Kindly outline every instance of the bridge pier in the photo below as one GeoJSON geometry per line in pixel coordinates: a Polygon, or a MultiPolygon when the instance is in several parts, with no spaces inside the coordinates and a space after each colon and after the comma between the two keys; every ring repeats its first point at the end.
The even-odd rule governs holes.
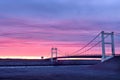
{"type": "Polygon", "coordinates": [[[51,63],[56,63],[57,61],[57,48],[51,48],[51,63]]]}
{"type": "Polygon", "coordinates": [[[115,52],[114,43],[114,32],[109,33],[105,33],[104,31],[101,32],[102,44],[102,58],[101,62],[103,62],[115,56],[115,52]],[[111,52],[112,52],[111,56],[106,56],[106,50],[105,46],[106,44],[111,46],[111,52]],[[110,42],[105,41],[106,37],[107,37],[110,36],[110,40],[111,38],[110,42]]]}

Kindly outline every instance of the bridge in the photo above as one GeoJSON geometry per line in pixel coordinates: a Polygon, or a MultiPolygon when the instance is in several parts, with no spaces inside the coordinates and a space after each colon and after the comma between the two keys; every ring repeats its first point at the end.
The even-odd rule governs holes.
{"type": "Polygon", "coordinates": [[[56,57],[59,58],[101,58],[103,56],[99,55],[79,55],[77,56],[66,56],[56,57]]]}
{"type": "Polygon", "coordinates": [[[120,56],[119,51],[119,49],[117,48],[117,54],[115,51],[115,47],[119,47],[118,46],[119,41],[120,37],[120,33],[108,32],[107,32],[102,31],[98,34],[85,45],[81,48],[71,53],[71,56],[70,54],[68,55],[67,56],[62,54],[62,56],[60,55],[62,51],[55,47],[51,48],[51,58],[50,58],[52,63],[57,62],[58,59],[61,58],[101,58],[101,62],[103,62],[112,58],[115,56],[120,56]],[[95,53],[96,52],[100,52],[99,53],[95,53]],[[116,41],[114,40],[117,39],[116,41]],[[97,49],[100,48],[99,50],[97,49]],[[91,52],[95,52],[93,53],[91,52]],[[93,50],[94,49],[96,50],[93,50]]]}

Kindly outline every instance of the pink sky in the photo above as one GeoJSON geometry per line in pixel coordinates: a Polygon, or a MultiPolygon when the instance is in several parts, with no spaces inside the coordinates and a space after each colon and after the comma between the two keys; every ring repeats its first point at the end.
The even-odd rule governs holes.
{"type": "MultiPolygon", "coordinates": [[[[12,57],[19,58],[17,57],[39,58],[42,56],[46,57],[50,57],[50,51],[52,47],[56,47],[64,53],[61,54],[66,55],[71,54],[82,47],[95,37],[97,34],[104,30],[104,31],[109,32],[113,31],[114,32],[119,33],[120,29],[120,16],[119,18],[120,12],[119,6],[120,1],[118,0],[104,0],[106,1],[94,0],[89,1],[87,0],[36,0],[19,0],[21,1],[15,0],[11,0],[13,1],[7,0],[0,0],[0,52],[0,56],[8,58],[12,57]]],[[[116,45],[115,44],[117,53],[119,53],[119,49],[120,37],[118,36],[117,36],[115,41],[116,45]]],[[[99,46],[97,46],[98,48],[88,52],[89,53],[102,53],[100,52],[102,51],[98,50],[99,46]]]]}

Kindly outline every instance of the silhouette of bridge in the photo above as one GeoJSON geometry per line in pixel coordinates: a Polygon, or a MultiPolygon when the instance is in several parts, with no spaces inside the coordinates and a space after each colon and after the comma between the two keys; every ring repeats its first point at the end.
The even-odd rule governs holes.
{"type": "MultiPolygon", "coordinates": [[[[51,48],[51,58],[50,58],[52,63],[57,62],[58,59],[61,58],[101,58],[101,62],[103,62],[112,58],[115,56],[120,56],[118,53],[116,55],[115,50],[115,40],[113,39],[117,38],[114,36],[117,36],[118,38],[119,39],[120,37],[120,33],[108,32],[101,31],[101,32],[94,37],[94,38],[81,48],[71,53],[71,56],[70,54],[66,56],[67,55],[63,56],[64,55],[60,56],[60,55],[62,51],[55,47],[51,48]],[[94,47],[95,48],[100,48],[100,50],[97,50],[93,51],[94,47]],[[99,51],[99,53],[95,53],[97,51],[99,51]],[[109,50],[106,48],[110,48],[109,50]],[[90,52],[90,54],[87,53],[90,52]],[[95,52],[93,53],[91,52],[95,52]]],[[[119,41],[118,39],[117,43],[118,45],[119,41]]],[[[119,50],[118,51],[119,53],[119,50]]]]}
{"type": "MultiPolygon", "coordinates": [[[[66,55],[66,53],[63,53],[65,52],[58,49],[59,48],[53,47],[51,49],[51,58],[49,58],[51,61],[53,63],[58,61],[58,59],[65,58],[65,59],[74,58],[78,59],[79,58],[101,58],[101,62],[103,62],[112,58],[115,56],[120,56],[120,33],[111,32],[107,32],[101,31],[101,32],[95,35],[91,40],[86,43],[88,44],[86,44],[78,49],[79,50],[76,50],[66,55]]],[[[0,36],[4,36],[2,33],[0,36]]],[[[90,39],[89,37],[88,41],[90,39]]],[[[43,57],[42,58],[43,60],[43,57]]]]}

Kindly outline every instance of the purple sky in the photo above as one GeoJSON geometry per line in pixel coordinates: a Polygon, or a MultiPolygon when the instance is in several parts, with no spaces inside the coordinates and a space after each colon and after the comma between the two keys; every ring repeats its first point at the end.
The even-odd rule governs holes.
{"type": "MultiPolygon", "coordinates": [[[[40,44],[36,46],[38,47],[42,45],[44,48],[49,46],[50,47],[54,45],[54,44],[62,46],[68,45],[66,46],[72,45],[74,48],[74,46],[78,46],[80,44],[84,44],[90,40],[88,39],[91,39],[102,30],[107,31],[112,31],[119,32],[120,30],[120,0],[0,0],[0,39],[1,47],[7,47],[9,48],[10,46],[14,47],[22,45],[22,46],[27,45],[33,45],[40,44]]],[[[49,51],[48,49],[45,53],[43,50],[43,53],[47,55],[48,55],[49,51]]],[[[7,53],[4,50],[3,53],[7,53]]],[[[42,52],[42,51],[39,51],[39,53],[42,52]]]]}

